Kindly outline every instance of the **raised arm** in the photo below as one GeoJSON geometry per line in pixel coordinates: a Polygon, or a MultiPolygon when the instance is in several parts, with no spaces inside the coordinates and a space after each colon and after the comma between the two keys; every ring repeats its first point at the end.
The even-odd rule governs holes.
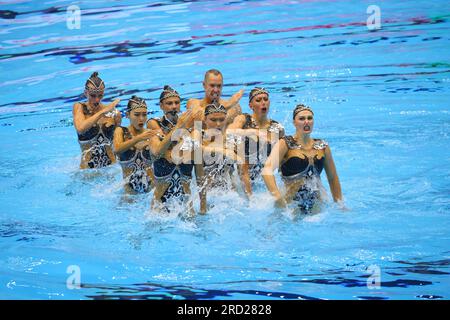
{"type": "Polygon", "coordinates": [[[276,143],[269,156],[262,171],[262,176],[267,187],[270,193],[274,196],[276,200],[275,205],[281,208],[286,207],[286,202],[284,198],[278,188],[276,182],[273,172],[278,168],[279,168],[281,160],[283,159],[287,152],[288,148],[284,139],[280,139],[278,143],[276,143]]]}
{"type": "Polygon", "coordinates": [[[185,129],[188,122],[192,121],[193,113],[191,109],[181,115],[177,123],[167,135],[166,134],[161,142],[156,136],[151,139],[150,149],[153,155],[157,157],[162,157],[167,151],[169,149],[172,142],[172,136],[176,130],[181,129],[185,129]]]}
{"type": "Polygon", "coordinates": [[[252,129],[254,128],[243,129],[243,127],[246,121],[245,115],[239,114],[241,115],[236,116],[231,124],[227,127],[226,131],[227,135],[229,135],[242,136],[242,137],[246,136],[254,138],[260,134],[260,129],[252,129]]]}
{"type": "Polygon", "coordinates": [[[334,201],[339,203],[342,202],[342,194],[340,182],[338,176],[335,165],[332,155],[331,150],[329,146],[327,146],[325,150],[325,156],[324,167],[330,187],[330,188],[333,198],[334,201]]]}
{"type": "Polygon", "coordinates": [[[162,136],[164,135],[164,133],[163,131],[156,120],[154,119],[149,119],[147,122],[147,128],[154,131],[162,136]]]}
{"type": "Polygon", "coordinates": [[[150,139],[157,134],[156,133],[156,132],[152,130],[147,130],[131,139],[124,141],[123,136],[123,128],[119,127],[115,129],[114,133],[114,137],[113,141],[114,151],[116,154],[120,154],[128,150],[137,144],[138,142],[143,141],[150,139]]]}
{"type": "Polygon", "coordinates": [[[120,126],[122,121],[122,116],[121,114],[117,109],[116,112],[114,116],[115,126],[118,127],[120,126]]]}
{"type": "Polygon", "coordinates": [[[172,135],[177,128],[175,126],[168,134],[164,136],[163,140],[161,141],[158,136],[154,136],[151,140],[150,146],[150,150],[153,155],[157,157],[163,157],[166,152],[169,148],[172,142],[171,140],[172,136],[172,135]]]}
{"type": "Polygon", "coordinates": [[[240,90],[234,94],[232,96],[228,101],[224,101],[223,105],[227,110],[230,108],[235,106],[239,104],[239,102],[243,95],[244,91],[244,89],[242,89],[240,90]]]}
{"type": "Polygon", "coordinates": [[[116,99],[111,103],[105,106],[100,110],[90,117],[88,119],[84,114],[82,105],[79,103],[75,103],[73,107],[73,115],[74,125],[78,133],[84,133],[95,125],[99,120],[102,117],[107,113],[114,110],[115,106],[120,102],[120,99],[116,99]]]}
{"type": "Polygon", "coordinates": [[[229,133],[233,134],[233,132],[231,131],[242,129],[245,123],[245,117],[244,115],[240,115],[236,117],[235,117],[232,123],[228,126],[226,130],[227,134],[229,133]]]}

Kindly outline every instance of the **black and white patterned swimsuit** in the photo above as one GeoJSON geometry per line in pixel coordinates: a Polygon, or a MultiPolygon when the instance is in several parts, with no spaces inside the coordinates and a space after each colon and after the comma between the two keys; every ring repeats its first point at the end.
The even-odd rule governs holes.
{"type": "Polygon", "coordinates": [[[168,120],[165,116],[165,115],[161,118],[153,118],[148,120],[155,120],[158,124],[161,129],[164,133],[164,134],[168,134],[172,129],[175,125],[175,124],[168,120]]]}
{"type": "MultiPolygon", "coordinates": [[[[203,164],[204,173],[212,182],[211,187],[216,188],[216,187],[221,188],[228,188],[228,180],[232,178],[228,176],[235,170],[234,163],[228,159],[223,157],[216,158],[215,152],[210,153],[211,159],[204,159],[203,164]]],[[[203,129],[202,135],[205,140],[205,132],[203,129]]]]}
{"type": "Polygon", "coordinates": [[[192,174],[193,164],[182,164],[178,165],[171,163],[165,158],[157,158],[153,163],[153,167],[155,179],[165,182],[170,184],[161,198],[161,202],[165,202],[172,198],[176,198],[182,201],[186,200],[185,199],[185,194],[182,183],[185,182],[189,182],[192,178],[192,174]]]}
{"type": "MultiPolygon", "coordinates": [[[[318,158],[317,155],[311,157],[306,156],[303,158],[295,156],[290,158],[280,166],[281,176],[284,181],[293,181],[299,179],[304,179],[305,183],[301,186],[294,197],[294,201],[296,201],[300,210],[304,213],[310,213],[314,205],[320,198],[320,191],[318,183],[320,182],[320,175],[323,169],[324,163],[324,157],[318,158]]],[[[289,149],[301,149],[302,146],[298,144],[292,136],[285,136],[284,139],[289,149]]],[[[318,139],[314,139],[313,149],[320,150],[324,149],[329,145],[326,141],[318,139]]]]}
{"type": "MultiPolygon", "coordinates": [[[[244,140],[245,144],[245,152],[246,160],[250,163],[249,169],[250,179],[253,181],[259,177],[264,166],[265,161],[270,154],[272,149],[272,144],[268,142],[263,145],[257,139],[256,149],[250,150],[250,138],[246,136],[244,140]]],[[[284,135],[284,128],[281,124],[274,120],[270,120],[270,124],[266,131],[273,133],[277,133],[281,139],[284,135]]],[[[259,126],[250,114],[244,114],[246,121],[242,129],[259,129],[259,126]]]]}
{"type": "MultiPolygon", "coordinates": [[[[150,177],[148,176],[147,171],[152,165],[153,161],[151,153],[149,149],[138,149],[133,147],[129,149],[118,155],[119,159],[119,162],[123,169],[131,169],[131,174],[127,178],[127,183],[130,188],[134,191],[138,193],[146,193],[150,191],[151,183],[150,177]]],[[[133,138],[129,130],[125,127],[121,127],[123,131],[123,141],[130,140],[133,138]]]]}
{"type": "MultiPolygon", "coordinates": [[[[115,124],[108,127],[103,124],[101,127],[96,124],[85,132],[81,134],[78,133],[78,141],[81,146],[89,146],[84,151],[82,147],[82,153],[90,152],[91,157],[87,164],[89,168],[101,168],[112,164],[112,162],[108,155],[106,147],[112,147],[112,141],[115,128],[115,124]]],[[[92,112],[88,108],[87,103],[81,103],[83,110],[85,116],[92,115],[92,112]]]]}
{"type": "MultiPolygon", "coordinates": [[[[181,201],[185,201],[186,199],[182,183],[185,182],[189,182],[192,178],[192,172],[194,165],[192,164],[184,164],[184,163],[177,165],[168,161],[167,159],[161,157],[154,160],[153,165],[153,171],[155,180],[168,183],[170,184],[161,198],[161,202],[166,203],[169,199],[175,198],[181,201]]],[[[174,128],[174,124],[168,120],[164,115],[162,118],[153,118],[158,124],[164,133],[167,134],[174,128]]],[[[189,144],[190,141],[188,139],[182,143],[189,144]]],[[[159,136],[160,140],[163,140],[164,136],[159,136]]],[[[175,145],[178,142],[174,142],[175,145]]]]}

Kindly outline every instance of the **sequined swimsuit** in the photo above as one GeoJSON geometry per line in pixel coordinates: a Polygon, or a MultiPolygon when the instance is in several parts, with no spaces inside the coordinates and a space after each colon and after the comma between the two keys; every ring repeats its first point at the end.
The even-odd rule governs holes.
{"type": "Polygon", "coordinates": [[[192,174],[193,164],[181,164],[177,165],[169,162],[166,158],[159,158],[154,161],[153,166],[155,179],[170,184],[166,190],[161,198],[161,202],[165,202],[172,198],[177,198],[183,201],[185,194],[182,184],[184,182],[188,182],[192,179],[192,174]]]}
{"type": "MultiPolygon", "coordinates": [[[[253,181],[259,177],[264,166],[264,162],[270,154],[272,149],[272,144],[268,142],[265,146],[261,144],[258,138],[256,145],[256,150],[250,150],[250,138],[245,136],[245,153],[246,159],[250,165],[249,168],[249,172],[251,181],[253,181]]],[[[281,124],[274,120],[270,120],[270,124],[266,131],[271,133],[275,133],[279,134],[279,138],[282,138],[284,135],[284,128],[281,124]]],[[[244,114],[246,121],[242,129],[259,129],[259,126],[250,114],[244,114]]]]}
{"type": "MultiPolygon", "coordinates": [[[[115,128],[115,125],[107,126],[104,124],[100,126],[96,124],[84,133],[78,133],[78,141],[81,146],[88,146],[88,148],[82,148],[82,153],[90,152],[91,157],[87,164],[89,168],[101,168],[113,164],[107,152],[107,147],[111,147],[115,128]]],[[[83,110],[84,115],[88,116],[93,114],[89,109],[86,103],[81,103],[83,110]]]]}
{"type": "MultiPolygon", "coordinates": [[[[317,155],[310,157],[306,156],[303,158],[296,156],[290,158],[280,165],[281,176],[284,181],[294,181],[300,179],[304,179],[305,183],[300,187],[293,199],[298,205],[299,209],[304,213],[310,213],[314,205],[320,199],[320,192],[313,181],[315,179],[319,179],[324,166],[324,156],[318,159],[317,155]]],[[[284,139],[289,149],[300,149],[301,151],[302,146],[298,144],[292,136],[285,136],[284,139]]],[[[320,150],[325,149],[328,145],[326,141],[317,139],[314,139],[313,149],[320,150]]]]}
{"type": "MultiPolygon", "coordinates": [[[[138,193],[146,193],[150,191],[151,182],[150,178],[147,173],[147,170],[151,167],[153,160],[150,150],[146,148],[144,149],[139,149],[132,147],[118,155],[119,162],[123,169],[131,169],[131,174],[127,178],[127,183],[130,188],[134,191],[138,193]]],[[[123,141],[131,140],[133,137],[127,127],[121,127],[123,132],[123,141]]]]}
{"type": "MultiPolygon", "coordinates": [[[[193,164],[184,164],[184,163],[177,165],[168,161],[167,159],[161,157],[153,161],[153,172],[156,180],[170,184],[161,198],[161,202],[165,203],[172,198],[176,198],[182,201],[185,201],[185,193],[182,184],[184,182],[189,182],[192,178],[192,174],[193,164]]],[[[167,134],[171,131],[174,125],[164,116],[161,118],[153,118],[158,124],[164,133],[167,134]]],[[[160,140],[164,140],[162,136],[159,136],[160,140]]]]}
{"type": "MultiPolygon", "coordinates": [[[[234,164],[228,159],[222,156],[217,159],[215,152],[211,152],[210,157],[211,155],[211,161],[203,161],[203,165],[204,173],[206,177],[210,178],[212,183],[211,187],[227,188],[228,184],[227,180],[228,176],[227,175],[232,173],[235,168],[234,164]]],[[[204,129],[202,132],[202,136],[205,142],[205,136],[206,134],[204,129]]]]}

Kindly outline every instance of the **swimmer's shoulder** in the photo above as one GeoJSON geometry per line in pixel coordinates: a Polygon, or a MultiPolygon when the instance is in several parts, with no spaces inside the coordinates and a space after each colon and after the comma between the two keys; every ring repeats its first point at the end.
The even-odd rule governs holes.
{"type": "Polygon", "coordinates": [[[89,111],[87,108],[87,104],[84,102],[75,102],[73,106],[72,113],[74,117],[74,119],[82,119],[87,117],[89,113],[89,111]]]}
{"type": "Polygon", "coordinates": [[[273,119],[270,119],[270,124],[280,126],[282,127],[282,124],[279,122],[273,119]]]}
{"type": "Polygon", "coordinates": [[[295,138],[291,135],[283,135],[285,136],[281,137],[279,141],[284,148],[284,146],[288,149],[297,149],[298,147],[297,142],[296,144],[295,138]]]}
{"type": "Polygon", "coordinates": [[[73,108],[74,112],[76,110],[84,110],[86,107],[86,103],[84,102],[78,101],[73,104],[73,108]]]}
{"type": "Polygon", "coordinates": [[[122,133],[127,131],[129,129],[127,128],[122,126],[118,126],[115,128],[115,132],[122,133]]]}
{"type": "Polygon", "coordinates": [[[186,108],[188,109],[201,107],[201,101],[202,101],[201,99],[191,98],[187,101],[186,108]]]}
{"type": "Polygon", "coordinates": [[[147,128],[150,129],[157,130],[155,129],[160,129],[160,127],[159,123],[160,119],[158,118],[151,118],[147,120],[147,128]]]}
{"type": "Polygon", "coordinates": [[[228,99],[226,99],[220,98],[220,103],[226,108],[232,108],[230,107],[236,108],[240,110],[239,113],[242,113],[241,108],[239,101],[240,100],[236,100],[233,96],[228,99]]]}
{"type": "Polygon", "coordinates": [[[247,121],[248,115],[249,114],[244,113],[242,114],[240,114],[235,117],[232,123],[233,127],[235,128],[237,127],[242,128],[247,121]]]}
{"type": "Polygon", "coordinates": [[[164,134],[160,124],[161,119],[159,118],[152,118],[147,121],[147,129],[157,131],[158,134],[155,136],[158,136],[160,139],[164,134]]]}
{"type": "Polygon", "coordinates": [[[230,99],[226,99],[220,98],[219,101],[219,103],[223,105],[225,108],[229,108],[231,105],[231,97],[230,99]]]}
{"type": "Polygon", "coordinates": [[[124,135],[125,130],[124,130],[125,128],[121,126],[117,126],[114,130],[114,138],[112,138],[116,141],[117,140],[122,140],[124,135]]]}
{"type": "Polygon", "coordinates": [[[324,150],[328,149],[329,144],[328,143],[326,140],[317,138],[313,138],[314,142],[313,147],[317,150],[324,150]]]}
{"type": "Polygon", "coordinates": [[[270,121],[270,127],[271,131],[277,131],[280,136],[280,138],[283,138],[285,135],[285,129],[283,125],[277,121],[272,119],[270,121]]]}

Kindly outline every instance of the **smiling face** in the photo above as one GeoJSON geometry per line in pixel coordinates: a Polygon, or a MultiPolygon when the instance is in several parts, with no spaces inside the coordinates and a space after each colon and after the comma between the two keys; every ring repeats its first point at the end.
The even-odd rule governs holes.
{"type": "Polygon", "coordinates": [[[297,113],[294,119],[294,125],[299,133],[304,134],[309,134],[312,132],[314,124],[314,116],[312,112],[307,110],[304,110],[298,113],[297,113]]]}
{"type": "Polygon", "coordinates": [[[205,117],[205,122],[207,130],[208,129],[213,129],[217,130],[222,131],[225,129],[226,120],[226,116],[224,113],[220,112],[217,112],[209,114],[205,117]]]}
{"type": "Polygon", "coordinates": [[[209,101],[218,100],[219,100],[221,96],[223,84],[223,80],[222,75],[218,74],[216,75],[212,73],[211,73],[209,74],[208,74],[203,82],[203,86],[205,93],[205,99],[206,97],[209,101]]]}
{"type": "Polygon", "coordinates": [[[264,93],[262,93],[257,95],[251,100],[249,104],[250,108],[254,111],[255,115],[259,117],[263,117],[267,116],[269,110],[270,104],[270,100],[268,95],[264,93]]]}
{"type": "Polygon", "coordinates": [[[129,117],[131,125],[132,126],[138,131],[141,131],[144,127],[144,126],[147,121],[147,109],[145,108],[136,108],[128,112],[127,113],[128,118],[129,117]]]}

